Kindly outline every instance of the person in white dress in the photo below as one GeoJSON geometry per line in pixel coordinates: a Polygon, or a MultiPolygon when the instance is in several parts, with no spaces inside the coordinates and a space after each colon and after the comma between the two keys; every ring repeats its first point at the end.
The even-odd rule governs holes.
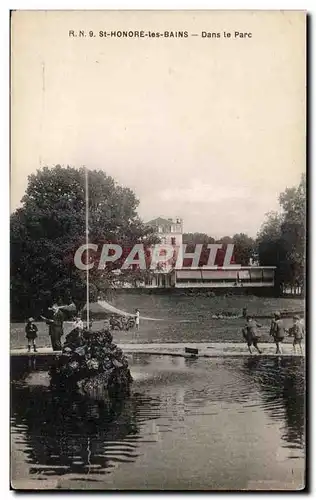
{"type": "Polygon", "coordinates": [[[136,309],[135,314],[135,323],[137,331],[139,329],[140,319],[140,314],[139,309],[136,309]]]}

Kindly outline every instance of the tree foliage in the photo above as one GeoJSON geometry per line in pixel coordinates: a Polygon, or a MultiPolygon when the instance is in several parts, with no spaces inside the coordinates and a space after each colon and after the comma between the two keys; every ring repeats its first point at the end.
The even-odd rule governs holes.
{"type": "MultiPolygon", "coordinates": [[[[85,272],[78,270],[74,264],[75,251],[85,242],[86,205],[85,192],[85,168],[78,169],[71,167],[63,168],[58,165],[53,168],[45,168],[29,176],[27,189],[22,201],[22,206],[12,214],[10,223],[11,239],[11,298],[12,316],[16,318],[30,314],[34,315],[46,308],[54,301],[66,303],[73,299],[79,304],[84,302],[86,297],[85,272]]],[[[152,230],[143,224],[137,214],[138,200],[130,189],[120,186],[103,171],[89,171],[88,179],[89,197],[89,241],[98,244],[101,248],[104,241],[110,241],[118,243],[125,247],[131,247],[137,242],[141,241],[149,245],[155,240],[152,230]]],[[[95,268],[91,273],[90,300],[96,300],[99,293],[103,294],[111,286],[112,276],[108,269],[101,273],[95,268]]]]}
{"type": "Polygon", "coordinates": [[[215,239],[210,236],[204,233],[194,232],[196,233],[184,233],[183,236],[183,244],[195,245],[196,244],[206,244],[204,245],[215,243],[215,239]]]}
{"type": "Polygon", "coordinates": [[[249,266],[251,260],[254,256],[255,250],[255,240],[244,233],[240,233],[234,235],[232,239],[232,243],[234,244],[234,259],[236,263],[245,266],[249,266]]]}
{"type": "MultiPolygon", "coordinates": [[[[226,250],[228,244],[234,244],[234,251],[231,263],[239,264],[245,266],[249,265],[250,261],[254,254],[255,246],[255,241],[250,237],[244,233],[236,234],[233,237],[225,236],[217,240],[210,236],[204,233],[183,233],[183,243],[187,245],[186,252],[193,252],[196,244],[203,244],[200,261],[200,265],[206,265],[208,261],[209,251],[207,248],[207,244],[216,244],[214,243],[222,244],[222,248],[217,250],[215,265],[222,266],[224,261],[226,250]]],[[[190,262],[185,262],[186,266],[190,264],[190,262]]]]}
{"type": "Polygon", "coordinates": [[[260,263],[262,265],[273,265],[277,267],[277,273],[278,281],[280,286],[287,285],[304,287],[305,273],[305,249],[306,227],[306,180],[303,174],[298,187],[287,188],[279,197],[280,209],[280,213],[274,212],[267,214],[266,218],[258,234],[257,241],[260,263]]]}

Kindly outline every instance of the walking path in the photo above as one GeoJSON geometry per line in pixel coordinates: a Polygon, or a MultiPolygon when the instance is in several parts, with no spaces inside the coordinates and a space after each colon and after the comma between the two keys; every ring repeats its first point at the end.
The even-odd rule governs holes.
{"type": "MultiPolygon", "coordinates": [[[[198,349],[198,355],[202,357],[250,356],[246,343],[228,343],[153,343],[141,344],[137,343],[117,344],[125,353],[143,353],[155,355],[191,356],[191,354],[185,352],[185,348],[198,349]]],[[[10,352],[11,358],[22,356],[55,356],[60,354],[60,351],[54,351],[50,348],[38,348],[37,353],[28,353],[25,348],[13,349],[10,352]]],[[[275,351],[276,348],[274,343],[260,343],[260,349],[262,352],[262,356],[276,356],[275,351]]],[[[283,356],[302,356],[299,353],[299,348],[297,345],[297,355],[294,354],[292,344],[282,344],[283,356]]],[[[253,356],[258,354],[253,347],[253,356]]],[[[305,345],[303,345],[303,357],[305,353],[305,345]]]]}

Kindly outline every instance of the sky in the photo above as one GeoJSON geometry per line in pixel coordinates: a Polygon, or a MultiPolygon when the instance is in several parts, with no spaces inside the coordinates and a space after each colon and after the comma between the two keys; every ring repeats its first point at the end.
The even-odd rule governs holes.
{"type": "Polygon", "coordinates": [[[278,210],[278,196],[285,188],[298,184],[301,174],[305,169],[305,84],[305,14],[301,12],[267,11],[263,12],[179,11],[106,11],[19,11],[12,15],[11,110],[11,210],[18,207],[27,185],[27,176],[43,166],[68,165],[104,170],[121,184],[133,189],[140,201],[139,214],[144,221],[160,216],[183,218],[185,232],[204,232],[215,237],[243,232],[255,237],[267,211],[278,210]],[[142,30],[146,32],[188,31],[188,38],[129,38],[99,37],[99,31],[142,30]],[[85,30],[86,37],[69,37],[69,30],[85,30]],[[202,38],[201,31],[219,33],[219,38],[202,38]],[[251,38],[235,37],[235,31],[251,34],[251,38]],[[224,31],[232,35],[224,38],[224,31]]]}

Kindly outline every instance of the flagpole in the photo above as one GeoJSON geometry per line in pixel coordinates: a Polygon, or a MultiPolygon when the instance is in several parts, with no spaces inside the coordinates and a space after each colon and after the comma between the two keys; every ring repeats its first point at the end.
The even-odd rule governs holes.
{"type": "Polygon", "coordinates": [[[90,297],[89,290],[89,270],[88,266],[89,262],[89,253],[88,249],[89,237],[89,197],[88,174],[88,170],[89,169],[85,168],[85,225],[86,247],[86,256],[87,254],[86,260],[87,264],[86,269],[86,297],[87,319],[87,328],[89,329],[90,320],[89,315],[89,301],[90,297]]]}

